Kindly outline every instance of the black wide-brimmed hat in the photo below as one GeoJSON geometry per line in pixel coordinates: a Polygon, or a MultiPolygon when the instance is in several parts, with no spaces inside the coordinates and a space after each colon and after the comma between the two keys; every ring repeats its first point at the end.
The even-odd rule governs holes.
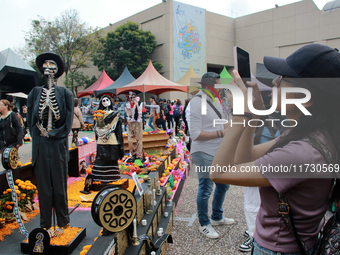
{"type": "Polygon", "coordinates": [[[42,74],[44,74],[43,65],[43,63],[47,60],[52,60],[57,63],[58,69],[58,70],[56,74],[55,73],[55,78],[58,78],[64,73],[65,67],[64,63],[61,57],[54,52],[50,51],[47,51],[37,57],[36,60],[36,64],[42,74]]]}

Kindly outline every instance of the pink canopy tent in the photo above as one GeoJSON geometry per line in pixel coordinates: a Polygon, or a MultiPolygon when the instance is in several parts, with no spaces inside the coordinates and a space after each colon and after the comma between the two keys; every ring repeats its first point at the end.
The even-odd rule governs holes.
{"type": "Polygon", "coordinates": [[[117,89],[117,94],[119,94],[130,91],[136,90],[144,93],[149,92],[159,95],[160,94],[168,91],[172,91],[176,90],[186,92],[188,91],[188,87],[183,85],[178,84],[167,79],[157,72],[153,65],[151,61],[150,61],[148,66],[141,76],[137,79],[129,84],[117,89]]]}
{"type": "Polygon", "coordinates": [[[90,95],[95,95],[95,91],[98,90],[104,89],[105,88],[114,82],[106,73],[104,69],[101,75],[96,82],[95,82],[89,87],[82,91],[77,93],[78,98],[79,98],[90,95]]]}

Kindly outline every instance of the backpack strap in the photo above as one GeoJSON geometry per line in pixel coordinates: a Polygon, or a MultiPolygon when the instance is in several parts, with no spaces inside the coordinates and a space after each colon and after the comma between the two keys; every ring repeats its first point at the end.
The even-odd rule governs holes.
{"type": "MultiPolygon", "coordinates": [[[[208,103],[212,108],[220,119],[222,119],[222,115],[221,114],[213,104],[208,100],[207,101],[208,103]]],[[[202,97],[201,95],[195,95],[195,97],[203,98],[202,97]]]]}
{"type": "MultiPolygon", "coordinates": [[[[286,192],[285,192],[281,194],[278,194],[279,202],[277,206],[278,213],[281,214],[285,224],[290,232],[293,233],[297,241],[299,247],[302,254],[309,255],[310,255],[308,248],[305,244],[300,238],[296,230],[293,219],[288,202],[286,194],[286,192]]],[[[328,148],[317,140],[310,137],[311,136],[307,136],[301,139],[301,140],[306,142],[319,151],[324,157],[328,164],[330,164],[333,162],[331,153],[330,152],[328,148]]]]}

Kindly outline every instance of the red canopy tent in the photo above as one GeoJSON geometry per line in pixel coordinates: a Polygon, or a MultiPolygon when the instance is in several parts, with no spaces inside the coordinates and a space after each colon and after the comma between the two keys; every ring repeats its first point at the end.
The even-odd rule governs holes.
{"type": "Polygon", "coordinates": [[[189,91],[187,86],[178,84],[167,79],[160,74],[158,72],[154,67],[151,61],[150,61],[148,66],[141,76],[137,79],[129,84],[117,89],[117,94],[119,94],[130,91],[135,90],[145,93],[146,92],[150,92],[158,95],[165,92],[170,91],[176,90],[185,92],[189,91]]]}
{"type": "Polygon", "coordinates": [[[98,90],[104,89],[105,88],[114,82],[106,73],[104,69],[101,75],[97,81],[95,82],[89,87],[82,91],[77,93],[78,98],[79,98],[90,95],[95,95],[95,91],[98,90]]]}

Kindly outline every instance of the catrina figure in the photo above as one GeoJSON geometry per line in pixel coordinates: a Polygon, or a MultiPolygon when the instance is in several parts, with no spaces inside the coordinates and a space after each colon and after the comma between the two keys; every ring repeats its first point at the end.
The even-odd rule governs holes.
{"type": "Polygon", "coordinates": [[[94,131],[97,137],[97,152],[94,164],[92,170],[92,177],[94,182],[99,181],[103,184],[106,184],[116,180],[120,179],[120,173],[118,167],[118,160],[124,156],[124,143],[122,133],[122,124],[120,120],[118,111],[114,111],[114,103],[112,98],[105,95],[100,100],[98,109],[97,114],[96,122],[94,126],[94,131]]]}

